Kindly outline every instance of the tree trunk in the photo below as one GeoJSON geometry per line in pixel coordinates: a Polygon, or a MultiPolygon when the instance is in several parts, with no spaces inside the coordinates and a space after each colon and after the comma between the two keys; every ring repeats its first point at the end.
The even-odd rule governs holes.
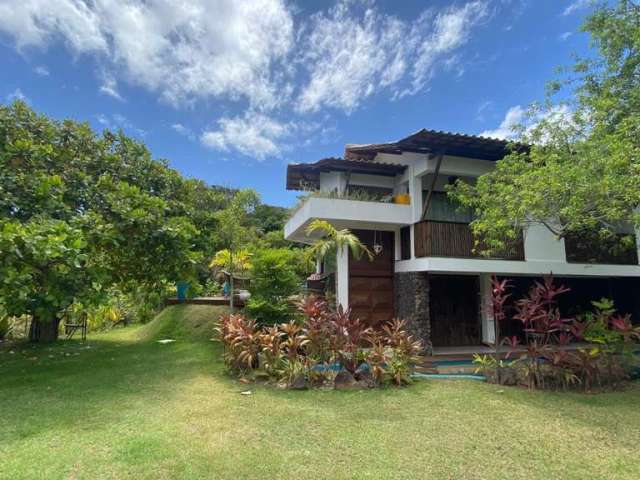
{"type": "Polygon", "coordinates": [[[33,318],[31,322],[29,334],[29,341],[36,343],[47,343],[56,341],[58,338],[58,334],[60,319],[54,317],[49,320],[44,320],[33,318]]]}

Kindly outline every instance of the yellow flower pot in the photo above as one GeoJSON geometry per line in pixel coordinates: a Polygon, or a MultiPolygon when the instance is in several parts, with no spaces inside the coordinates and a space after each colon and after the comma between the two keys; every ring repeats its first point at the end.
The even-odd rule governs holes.
{"type": "Polygon", "coordinates": [[[394,203],[398,204],[402,204],[406,205],[410,204],[410,195],[408,194],[396,194],[394,198],[394,203]]]}

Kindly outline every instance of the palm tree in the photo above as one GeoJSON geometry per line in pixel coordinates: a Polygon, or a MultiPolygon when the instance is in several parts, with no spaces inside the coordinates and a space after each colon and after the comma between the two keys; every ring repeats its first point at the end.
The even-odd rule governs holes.
{"type": "Polygon", "coordinates": [[[350,249],[354,257],[358,259],[362,257],[363,253],[367,255],[370,261],[373,261],[374,255],[369,248],[361,242],[357,236],[347,229],[338,230],[328,222],[323,220],[315,219],[309,225],[306,230],[306,235],[309,236],[316,232],[321,233],[321,237],[314,242],[310,249],[311,254],[318,260],[322,261],[328,254],[333,253],[341,252],[346,248],[350,249]]]}

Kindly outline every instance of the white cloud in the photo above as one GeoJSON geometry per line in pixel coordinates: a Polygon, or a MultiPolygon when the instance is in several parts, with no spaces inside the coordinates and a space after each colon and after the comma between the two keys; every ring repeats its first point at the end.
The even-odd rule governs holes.
{"type": "MultiPolygon", "coordinates": [[[[0,31],[12,36],[19,50],[30,46],[44,48],[57,39],[62,39],[74,53],[96,53],[101,63],[127,81],[158,93],[165,100],[176,105],[191,101],[195,98],[218,97],[249,100],[251,104],[260,107],[276,105],[280,100],[281,74],[272,67],[289,53],[293,42],[293,20],[283,0],[193,0],[189,2],[175,2],[159,0],[96,0],[90,3],[77,0],[27,0],[17,3],[10,0],[0,0],[0,31]]],[[[105,84],[100,90],[110,95],[113,89],[105,84]]]]}
{"type": "Polygon", "coordinates": [[[477,108],[476,113],[476,120],[479,121],[484,121],[485,116],[485,112],[493,105],[493,101],[489,100],[485,100],[480,103],[477,108]]]}
{"type": "Polygon", "coordinates": [[[61,42],[74,55],[89,55],[95,60],[100,93],[122,101],[121,87],[127,84],[141,87],[176,107],[181,108],[213,100],[222,100],[245,109],[219,120],[216,128],[202,134],[201,143],[218,149],[250,153],[261,159],[271,155],[280,155],[293,130],[304,132],[304,120],[281,122],[275,120],[291,109],[299,114],[312,113],[327,107],[352,112],[369,97],[383,92],[392,99],[426,90],[436,72],[447,70],[461,76],[465,67],[461,48],[468,43],[474,30],[495,10],[487,0],[464,0],[445,8],[430,7],[413,19],[405,20],[382,12],[372,0],[338,0],[334,6],[307,17],[293,15],[295,6],[285,0],[94,0],[0,0],[0,32],[13,39],[17,49],[35,48],[44,49],[61,42]],[[249,136],[237,134],[240,127],[248,127],[249,136]],[[265,121],[254,125],[252,120],[265,121]]]}
{"type": "Polygon", "coordinates": [[[101,21],[97,11],[82,1],[74,0],[25,0],[18,2],[7,0],[0,0],[0,30],[14,37],[17,47],[21,49],[31,46],[44,47],[57,37],[61,38],[75,51],[104,51],[108,48],[107,41],[101,27],[101,21]]]}
{"type": "Polygon", "coordinates": [[[35,73],[41,76],[49,76],[50,74],[49,70],[44,66],[40,65],[35,67],[34,70],[35,73]]]}
{"type": "Polygon", "coordinates": [[[478,23],[486,19],[488,15],[488,8],[486,2],[477,0],[468,3],[462,7],[453,6],[444,11],[437,14],[432,21],[430,12],[423,13],[414,29],[413,35],[419,35],[420,31],[431,25],[432,33],[426,37],[420,40],[417,52],[417,56],[412,73],[412,89],[406,93],[415,93],[423,88],[426,83],[432,78],[439,59],[449,55],[468,41],[472,30],[478,23]]]}
{"type": "Polygon", "coordinates": [[[573,32],[568,31],[561,34],[560,34],[558,38],[562,41],[565,41],[573,35],[573,32]]]}
{"type": "Polygon", "coordinates": [[[518,104],[508,109],[504,118],[496,129],[481,132],[479,136],[510,140],[515,139],[518,135],[518,127],[524,127],[525,131],[529,131],[537,124],[544,119],[557,120],[564,120],[571,123],[571,109],[566,105],[562,105],[554,106],[549,110],[533,113],[529,113],[518,104]]]}
{"type": "Polygon", "coordinates": [[[121,129],[135,136],[140,137],[146,136],[147,132],[143,129],[136,127],[131,121],[121,114],[116,113],[111,115],[101,114],[95,115],[96,120],[107,129],[115,131],[121,129]]]}
{"type": "Polygon", "coordinates": [[[186,137],[191,140],[195,140],[195,135],[193,131],[188,127],[187,127],[180,123],[176,123],[171,125],[171,128],[176,132],[181,135],[186,137]]]}
{"type": "Polygon", "coordinates": [[[493,130],[487,130],[480,133],[480,136],[502,139],[510,139],[515,136],[514,127],[522,123],[525,117],[525,111],[519,104],[510,108],[507,112],[499,127],[493,130]]]}
{"type": "Polygon", "coordinates": [[[299,111],[316,111],[323,105],[341,108],[350,112],[366,97],[370,95],[378,88],[393,84],[403,77],[407,68],[405,47],[403,38],[406,25],[396,18],[380,14],[374,8],[368,8],[362,13],[355,11],[352,4],[341,2],[327,12],[321,12],[313,16],[305,32],[303,30],[304,40],[302,62],[309,75],[308,83],[303,87],[297,106],[299,111]]]}
{"type": "Polygon", "coordinates": [[[451,7],[437,14],[432,8],[423,12],[416,21],[409,22],[379,12],[375,7],[368,6],[361,10],[355,2],[341,1],[328,11],[315,14],[301,33],[303,42],[301,62],[309,77],[297,100],[297,110],[301,112],[316,111],[325,106],[339,108],[349,112],[355,109],[367,97],[389,86],[393,96],[415,94],[424,88],[438,66],[448,69],[455,69],[458,75],[462,74],[463,68],[454,52],[468,41],[472,29],[488,15],[487,2],[476,0],[459,7],[451,7]]]}
{"type": "Polygon", "coordinates": [[[283,150],[280,145],[281,141],[291,136],[297,128],[293,123],[283,123],[257,112],[248,112],[244,115],[232,118],[224,117],[218,120],[218,129],[203,132],[200,138],[202,144],[213,149],[226,152],[234,150],[246,156],[253,157],[260,161],[270,156],[279,156],[283,150]]]}
{"type": "Polygon", "coordinates": [[[16,88],[15,90],[6,96],[6,99],[7,103],[11,103],[16,100],[25,101],[23,102],[30,103],[30,101],[28,97],[24,94],[20,88],[16,88]]]}
{"type": "Polygon", "coordinates": [[[579,10],[584,9],[590,6],[593,2],[593,0],[575,0],[569,5],[564,9],[562,15],[566,16],[570,15],[579,10]]]}
{"type": "Polygon", "coordinates": [[[115,79],[109,76],[106,76],[102,84],[99,89],[100,92],[107,95],[120,101],[124,101],[123,97],[122,97],[117,88],[117,83],[115,79]]]}

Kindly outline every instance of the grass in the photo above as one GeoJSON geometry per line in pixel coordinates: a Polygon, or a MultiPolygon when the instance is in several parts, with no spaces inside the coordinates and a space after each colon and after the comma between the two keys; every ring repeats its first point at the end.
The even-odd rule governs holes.
{"type": "Polygon", "coordinates": [[[640,387],[637,383],[623,392],[592,395],[532,392],[469,381],[422,381],[408,388],[355,392],[316,391],[296,392],[242,385],[227,377],[220,362],[220,347],[208,340],[220,307],[202,306],[170,306],[150,324],[91,336],[87,346],[72,341],[48,347],[24,347],[13,352],[0,349],[0,479],[122,479],[204,478],[209,479],[349,479],[353,478],[512,479],[640,479],[640,387]],[[173,338],[178,341],[163,346],[154,341],[160,338],[173,338]],[[251,388],[252,396],[238,393],[251,388]]]}

